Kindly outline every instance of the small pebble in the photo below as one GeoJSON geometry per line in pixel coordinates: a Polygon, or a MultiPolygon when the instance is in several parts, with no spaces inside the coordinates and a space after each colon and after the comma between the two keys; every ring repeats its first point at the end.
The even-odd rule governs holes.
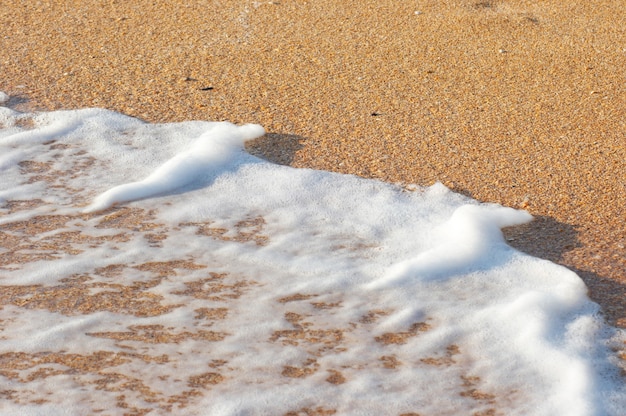
{"type": "Polygon", "coordinates": [[[1,91],[0,92],[0,104],[2,104],[6,103],[9,99],[10,98],[9,95],[1,91]]]}

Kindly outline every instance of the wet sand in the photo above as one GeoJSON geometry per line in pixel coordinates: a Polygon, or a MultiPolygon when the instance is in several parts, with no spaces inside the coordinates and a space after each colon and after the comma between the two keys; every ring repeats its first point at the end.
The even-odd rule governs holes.
{"type": "Polygon", "coordinates": [[[626,86],[624,76],[626,65],[626,11],[621,0],[607,0],[597,4],[556,1],[510,1],[400,2],[392,0],[345,2],[336,0],[198,1],[185,5],[149,1],[93,0],[56,2],[5,0],[0,8],[0,90],[12,96],[8,105],[21,111],[104,107],[152,122],[171,122],[197,119],[261,123],[270,134],[250,145],[250,151],[278,163],[353,174],[393,182],[429,185],[437,181],[477,199],[526,209],[537,218],[532,224],[505,232],[511,244],[533,255],[555,261],[579,273],[611,323],[626,328],[626,86]]]}

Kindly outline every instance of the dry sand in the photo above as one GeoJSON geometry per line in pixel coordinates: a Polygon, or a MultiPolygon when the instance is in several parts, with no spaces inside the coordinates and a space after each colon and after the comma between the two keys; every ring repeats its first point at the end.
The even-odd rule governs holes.
{"type": "Polygon", "coordinates": [[[594,2],[562,1],[486,1],[308,0],[250,1],[221,0],[184,2],[104,0],[42,1],[3,0],[0,9],[0,89],[13,96],[8,105],[23,110],[105,107],[155,123],[197,119],[260,123],[271,133],[251,146],[250,151],[280,163],[355,174],[387,181],[429,185],[437,181],[477,199],[527,209],[538,219],[530,225],[506,232],[511,244],[529,253],[560,263],[578,272],[590,288],[591,298],[601,304],[610,322],[626,328],[626,10],[622,0],[594,2]]]}

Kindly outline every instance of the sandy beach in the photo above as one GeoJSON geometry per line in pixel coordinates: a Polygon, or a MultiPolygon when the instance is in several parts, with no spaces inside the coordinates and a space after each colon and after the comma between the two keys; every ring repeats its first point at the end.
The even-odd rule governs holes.
{"type": "Polygon", "coordinates": [[[12,96],[8,105],[22,111],[104,107],[154,123],[193,120],[227,120],[237,123],[260,123],[270,133],[250,146],[249,151],[281,164],[348,173],[390,182],[427,185],[438,182],[476,199],[528,210],[536,219],[532,224],[507,231],[510,244],[528,253],[566,266],[580,275],[612,324],[626,328],[626,145],[626,92],[623,73],[626,66],[626,10],[621,0],[592,3],[566,1],[507,1],[401,2],[390,0],[343,2],[335,0],[225,1],[166,2],[101,0],[28,2],[5,0],[0,8],[0,90],[12,96]]]}

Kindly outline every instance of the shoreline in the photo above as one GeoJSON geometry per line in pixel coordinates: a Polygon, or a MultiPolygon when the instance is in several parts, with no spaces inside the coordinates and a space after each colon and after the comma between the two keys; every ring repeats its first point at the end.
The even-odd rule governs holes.
{"type": "Polygon", "coordinates": [[[10,0],[0,13],[7,34],[0,39],[0,47],[7,52],[1,65],[0,89],[13,97],[8,105],[21,111],[103,107],[152,122],[207,120],[260,123],[270,133],[250,148],[267,159],[297,167],[335,171],[394,182],[430,185],[437,181],[475,199],[528,210],[536,219],[532,224],[505,231],[511,245],[528,253],[563,265],[579,273],[611,324],[626,329],[626,144],[626,92],[621,75],[626,64],[626,34],[615,29],[626,23],[626,14],[620,1],[605,1],[602,8],[553,1],[532,6],[523,2],[460,2],[454,5],[424,4],[421,8],[388,0],[365,2],[359,8],[328,0],[317,2],[227,2],[221,8],[134,3],[85,1],[80,6],[27,4],[10,0]]]}

